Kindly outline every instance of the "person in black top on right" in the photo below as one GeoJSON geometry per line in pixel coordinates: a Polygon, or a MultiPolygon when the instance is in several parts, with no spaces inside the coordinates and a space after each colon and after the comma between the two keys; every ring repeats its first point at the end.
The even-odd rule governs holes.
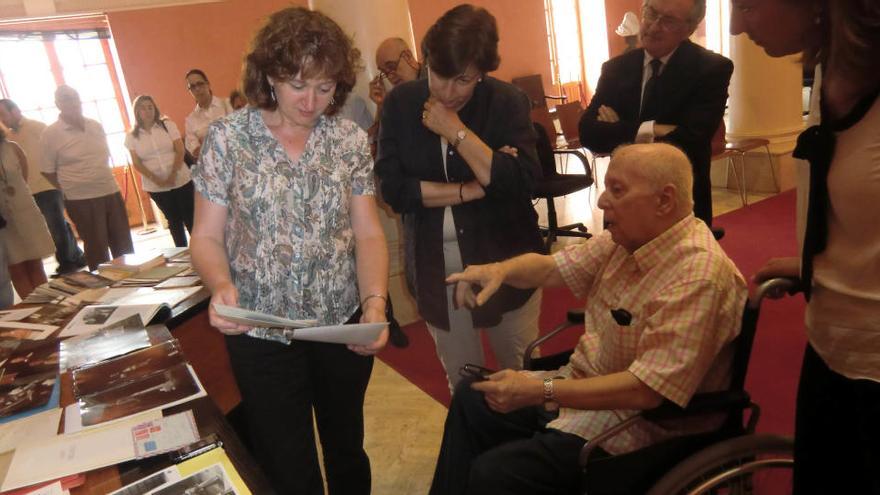
{"type": "Polygon", "coordinates": [[[805,319],[808,340],[800,373],[795,414],[794,494],[857,493],[880,493],[880,421],[880,211],[875,204],[880,194],[880,6],[875,0],[732,0],[731,34],[745,33],[770,56],[779,57],[803,52],[803,64],[817,67],[808,129],[800,135],[793,155],[806,161],[798,164],[798,193],[807,192],[808,200],[798,206],[801,257],[772,258],[755,275],[756,283],[778,275],[799,278],[808,302],[805,319]]]}

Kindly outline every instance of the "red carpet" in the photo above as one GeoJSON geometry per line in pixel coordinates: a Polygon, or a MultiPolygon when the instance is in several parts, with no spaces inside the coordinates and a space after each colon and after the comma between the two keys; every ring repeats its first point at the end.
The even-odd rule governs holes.
{"type": "MultiPolygon", "coordinates": [[[[763,408],[758,430],[786,434],[793,433],[793,415],[796,384],[805,342],[803,323],[804,306],[802,296],[766,302],[763,308],[755,343],[747,386],[755,401],[763,408]]],[[[716,218],[715,224],[726,229],[726,235],[721,244],[748,279],[771,256],[793,255],[796,251],[794,222],[795,194],[793,190],[716,218]]],[[[403,328],[410,339],[410,346],[404,350],[388,346],[378,357],[441,403],[448,405],[450,395],[442,366],[437,358],[432,339],[422,321],[403,328]]],[[[557,288],[544,291],[540,326],[543,333],[563,320],[566,309],[579,305],[567,288],[557,288]]],[[[578,338],[578,329],[570,329],[566,336],[544,349],[544,353],[551,353],[566,347],[571,348],[578,338]]]]}

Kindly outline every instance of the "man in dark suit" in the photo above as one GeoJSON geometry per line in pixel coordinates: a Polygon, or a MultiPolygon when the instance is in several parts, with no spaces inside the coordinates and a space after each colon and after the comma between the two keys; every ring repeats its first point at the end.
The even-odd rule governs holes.
{"type": "Polygon", "coordinates": [[[686,153],[693,167],[695,215],[711,226],[712,208],[710,175],[711,141],[723,116],[733,64],[729,59],[702,48],[688,40],[705,15],[705,0],[644,0],[640,33],[642,47],[614,58],[604,64],[596,92],[579,124],[580,142],[593,152],[606,153],[623,143],[660,141],[678,146],[686,153]]]}

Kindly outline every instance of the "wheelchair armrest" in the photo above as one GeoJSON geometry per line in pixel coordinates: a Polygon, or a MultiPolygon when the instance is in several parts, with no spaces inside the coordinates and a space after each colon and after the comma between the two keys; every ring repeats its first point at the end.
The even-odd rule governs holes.
{"type": "Polygon", "coordinates": [[[734,391],[726,390],[725,391],[711,392],[696,394],[692,397],[687,406],[683,408],[666,399],[659,407],[642,412],[642,418],[651,421],[658,421],[670,419],[677,419],[710,413],[718,413],[747,408],[751,402],[749,394],[743,390],[734,391]]]}
{"type": "Polygon", "coordinates": [[[658,407],[644,411],[621,422],[604,431],[585,444],[579,455],[579,466],[585,467],[594,451],[606,441],[640,421],[649,421],[653,422],[670,419],[678,419],[710,413],[721,413],[750,408],[752,404],[748,393],[744,391],[721,391],[697,394],[693,396],[687,407],[683,408],[667,400],[658,407]]]}
{"type": "Polygon", "coordinates": [[[530,343],[525,349],[523,359],[523,369],[530,370],[532,362],[532,353],[542,344],[558,335],[563,331],[569,328],[578,326],[579,323],[583,324],[583,310],[580,311],[580,321],[576,321],[578,310],[569,310],[568,314],[569,318],[564,322],[560,324],[545,335],[541,336],[530,343]],[[571,315],[576,318],[572,320],[571,315]]]}

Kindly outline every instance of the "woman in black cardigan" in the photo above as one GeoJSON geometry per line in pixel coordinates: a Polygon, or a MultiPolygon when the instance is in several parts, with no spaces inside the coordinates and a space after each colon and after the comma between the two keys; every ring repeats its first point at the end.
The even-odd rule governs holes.
{"type": "Polygon", "coordinates": [[[488,263],[543,249],[531,196],[534,176],[539,170],[527,97],[515,87],[485,75],[499,66],[497,29],[494,18],[486,10],[463,4],[447,12],[430,28],[421,45],[428,65],[428,79],[405,83],[395,88],[384,101],[376,167],[384,200],[402,216],[405,232],[407,282],[432,333],[452,390],[459,379],[458,368],[465,363],[481,364],[485,361],[478,328],[486,330],[501,368],[519,368],[525,346],[536,336],[541,292],[504,286],[488,303],[470,310],[453,308],[452,299],[453,286],[446,286],[445,277],[471,264],[488,263]]]}

